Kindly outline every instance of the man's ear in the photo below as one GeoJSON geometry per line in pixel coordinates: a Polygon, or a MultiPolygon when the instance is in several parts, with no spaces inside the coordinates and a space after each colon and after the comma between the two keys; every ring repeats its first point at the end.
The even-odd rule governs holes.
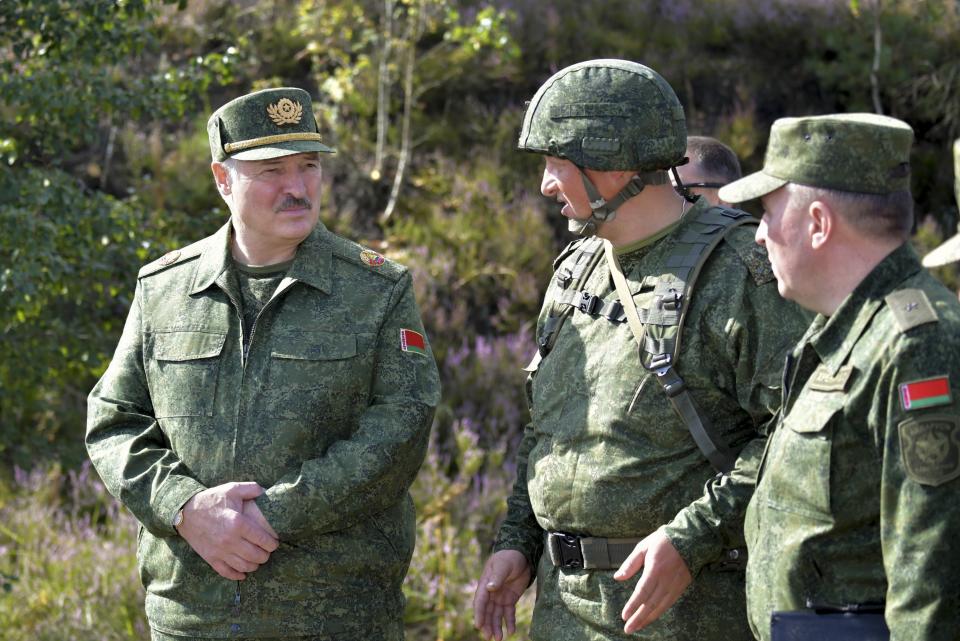
{"type": "Polygon", "coordinates": [[[211,162],[211,168],[217,188],[222,197],[228,196],[231,192],[231,187],[229,173],[224,165],[218,162],[211,162]]]}
{"type": "Polygon", "coordinates": [[[808,222],[808,229],[811,247],[815,250],[823,248],[836,234],[837,214],[824,200],[815,200],[809,204],[807,212],[808,222]]]}

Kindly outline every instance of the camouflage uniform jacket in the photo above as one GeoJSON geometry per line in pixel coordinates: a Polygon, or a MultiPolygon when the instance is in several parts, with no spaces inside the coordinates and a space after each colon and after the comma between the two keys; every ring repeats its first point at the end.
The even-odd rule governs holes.
{"type": "Polygon", "coordinates": [[[415,517],[408,489],[422,461],[439,392],[438,373],[428,345],[422,353],[401,350],[401,329],[424,333],[406,269],[371,252],[361,261],[362,248],[318,226],[298,249],[292,267],[254,324],[248,354],[242,354],[240,296],[229,268],[229,224],[214,235],[141,269],[133,304],[112,363],[89,396],[87,449],[106,486],[140,521],[138,556],[150,625],[161,632],[207,638],[305,635],[333,639],[403,639],[401,585],[415,545],[415,517]],[[176,532],[171,523],[178,509],[198,491],[232,481],[255,481],[267,490],[256,503],[280,537],[280,546],[266,563],[240,583],[221,578],[176,532]]]}
{"type": "MultiPolygon", "coordinates": [[[[538,571],[539,598],[530,632],[534,639],[727,639],[748,636],[742,572],[714,572],[704,567],[720,559],[724,550],[742,544],[742,517],[753,488],[755,470],[765,442],[758,432],[778,407],[780,363],[807,324],[797,307],[780,299],[765,251],[753,242],[753,225],[732,230],[711,254],[694,288],[676,366],[698,405],[740,455],[735,471],[719,480],[658,383],[650,379],[639,360],[637,346],[629,326],[575,311],[562,326],[554,347],[527,382],[532,417],[518,451],[518,476],[495,548],[520,550],[538,571]],[[666,533],[696,577],[693,585],[675,606],[638,635],[624,636],[620,612],[637,581],[614,582],[612,570],[558,570],[542,552],[545,530],[613,538],[646,536],[666,523],[666,533]]],[[[622,256],[620,261],[639,308],[648,305],[676,238],[682,237],[686,224],[708,208],[701,198],[669,236],[622,256]]],[[[606,263],[602,261],[582,288],[608,302],[618,298],[606,263]]],[[[547,292],[537,329],[540,334],[557,287],[555,279],[547,292]]]]}
{"type": "Polygon", "coordinates": [[[948,389],[960,379],[960,302],[922,269],[913,250],[906,244],[883,260],[829,318],[819,316],[791,355],[785,373],[784,414],[772,434],[746,524],[749,553],[747,577],[750,622],[758,638],[769,639],[771,611],[804,609],[806,599],[818,604],[886,603],[885,615],[893,641],[925,641],[957,639],[960,622],[960,412],[948,389]],[[921,398],[939,385],[945,396],[921,398]],[[911,316],[925,322],[912,326],[911,316]]]}

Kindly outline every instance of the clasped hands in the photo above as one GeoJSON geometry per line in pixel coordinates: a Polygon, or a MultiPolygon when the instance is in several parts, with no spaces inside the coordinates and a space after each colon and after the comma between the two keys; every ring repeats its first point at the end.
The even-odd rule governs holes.
{"type": "Polygon", "coordinates": [[[219,575],[232,580],[244,580],[247,574],[256,570],[269,559],[270,554],[278,548],[279,538],[254,501],[265,490],[255,482],[233,482],[207,489],[193,496],[183,507],[183,519],[177,530],[181,536],[219,575]]]}
{"type": "MultiPolygon", "coordinates": [[[[616,581],[627,581],[642,570],[642,574],[621,613],[625,632],[629,634],[651,623],[676,602],[692,581],[692,576],[685,562],[664,533],[657,531],[642,540],[614,574],[616,581]]],[[[517,601],[530,583],[531,569],[524,556],[515,550],[502,550],[492,555],[485,566],[474,596],[474,623],[483,638],[499,641],[516,630],[515,609],[517,601]]]]}

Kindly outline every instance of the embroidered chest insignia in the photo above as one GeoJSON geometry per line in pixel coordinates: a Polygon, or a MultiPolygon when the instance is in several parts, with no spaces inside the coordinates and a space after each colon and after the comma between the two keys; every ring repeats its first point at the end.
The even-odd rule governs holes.
{"type": "Polygon", "coordinates": [[[385,263],[385,258],[380,254],[371,250],[363,250],[360,254],[360,259],[366,264],[373,267],[379,267],[385,263]]]}
{"type": "Polygon", "coordinates": [[[846,391],[847,385],[854,370],[853,365],[849,364],[842,367],[838,370],[836,375],[831,375],[830,372],[822,367],[817,369],[812,376],[809,385],[810,389],[821,391],[834,391],[841,392],[846,391]]]}

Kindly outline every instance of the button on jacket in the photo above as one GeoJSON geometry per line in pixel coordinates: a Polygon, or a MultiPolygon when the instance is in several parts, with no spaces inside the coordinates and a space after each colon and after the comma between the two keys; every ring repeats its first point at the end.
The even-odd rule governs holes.
{"type": "Polygon", "coordinates": [[[423,459],[434,409],[439,399],[439,379],[428,341],[418,350],[402,339],[424,334],[407,269],[318,226],[298,249],[291,268],[254,323],[248,354],[243,354],[239,289],[230,269],[229,224],[213,235],[141,269],[133,303],[113,361],[89,397],[87,449],[109,490],[127,506],[141,523],[138,551],[140,573],[147,591],[146,608],[151,626],[165,633],[202,637],[287,636],[346,639],[403,639],[401,584],[413,551],[416,521],[408,489],[423,459]],[[239,583],[222,578],[188,546],[172,526],[175,513],[196,492],[231,481],[255,481],[267,490],[256,501],[281,540],[268,562],[239,583]]]}

